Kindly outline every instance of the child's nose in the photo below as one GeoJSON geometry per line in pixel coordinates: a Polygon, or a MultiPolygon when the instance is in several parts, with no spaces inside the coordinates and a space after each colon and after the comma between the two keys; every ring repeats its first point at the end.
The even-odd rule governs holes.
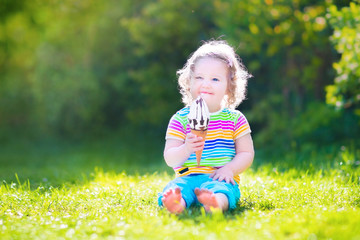
{"type": "Polygon", "coordinates": [[[203,81],[202,82],[202,87],[209,87],[210,85],[210,80],[206,79],[203,81]]]}

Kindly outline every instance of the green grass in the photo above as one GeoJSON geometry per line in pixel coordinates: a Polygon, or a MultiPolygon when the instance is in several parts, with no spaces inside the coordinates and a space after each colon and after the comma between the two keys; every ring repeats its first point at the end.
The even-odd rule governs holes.
{"type": "Polygon", "coordinates": [[[286,155],[283,160],[267,163],[266,158],[258,156],[254,166],[243,174],[241,181],[242,199],[234,211],[223,214],[206,215],[200,207],[193,207],[180,216],[171,215],[157,206],[157,194],[173,177],[172,172],[162,161],[162,143],[148,143],[131,141],[123,142],[118,139],[105,140],[84,143],[39,142],[30,144],[18,141],[2,144],[0,156],[0,174],[2,182],[0,189],[0,239],[241,239],[360,239],[360,187],[359,152],[352,148],[340,150],[336,156],[327,155],[321,159],[321,154],[311,154],[311,158],[298,164],[298,159],[305,156],[294,154],[286,155]]]}

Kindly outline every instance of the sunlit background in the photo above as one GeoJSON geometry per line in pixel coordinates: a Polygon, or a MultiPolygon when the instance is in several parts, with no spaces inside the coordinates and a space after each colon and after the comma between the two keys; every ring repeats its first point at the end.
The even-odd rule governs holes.
{"type": "Polygon", "coordinates": [[[360,239],[360,26],[360,1],[332,0],[54,0],[0,0],[0,239],[273,239],[360,239]],[[253,77],[249,80],[247,98],[239,107],[250,123],[256,153],[253,165],[241,174],[240,190],[241,197],[234,211],[221,214],[208,215],[198,206],[190,207],[182,216],[173,216],[158,207],[157,195],[174,176],[174,171],[164,163],[163,152],[168,121],[175,112],[183,107],[177,84],[176,71],[182,68],[190,54],[208,39],[223,39],[233,46],[253,77]]]}
{"type": "MultiPolygon", "coordinates": [[[[152,140],[151,149],[157,149],[159,162],[163,161],[161,156],[167,124],[172,114],[183,106],[177,85],[176,70],[182,68],[188,56],[206,39],[224,39],[234,46],[253,77],[249,82],[247,99],[237,108],[247,116],[251,126],[257,152],[278,157],[287,152],[339,151],[341,147],[356,146],[359,137],[360,69],[359,5],[351,1],[285,0],[281,1],[265,0],[240,1],[198,0],[175,1],[171,0],[111,0],[107,1],[81,0],[22,1],[18,0],[1,0],[0,9],[0,152],[10,146],[11,151],[17,152],[17,143],[27,141],[39,141],[84,142],[109,141],[115,146],[132,140],[146,145],[152,140]]],[[[41,145],[52,153],[54,145],[41,145]]],[[[2,159],[3,163],[11,161],[2,159]]]]}

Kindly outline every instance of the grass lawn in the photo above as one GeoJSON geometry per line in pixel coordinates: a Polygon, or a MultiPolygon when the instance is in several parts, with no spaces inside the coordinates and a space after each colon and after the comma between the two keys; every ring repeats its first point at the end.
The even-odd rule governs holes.
{"type": "Polygon", "coordinates": [[[284,155],[284,159],[268,164],[266,158],[257,157],[253,167],[243,174],[241,180],[241,199],[235,211],[222,214],[205,214],[199,206],[191,208],[180,216],[171,215],[157,206],[157,194],[173,176],[172,171],[162,161],[162,143],[154,143],[122,142],[116,138],[85,143],[60,143],[55,141],[30,143],[23,141],[1,143],[0,161],[0,239],[360,239],[360,184],[359,152],[342,149],[337,156],[312,153],[308,161],[299,162],[303,155],[294,154],[284,155]]]}

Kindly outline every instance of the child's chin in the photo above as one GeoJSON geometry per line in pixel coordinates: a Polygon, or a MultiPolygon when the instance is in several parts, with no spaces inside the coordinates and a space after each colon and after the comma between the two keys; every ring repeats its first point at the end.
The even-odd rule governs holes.
{"type": "Polygon", "coordinates": [[[206,103],[207,105],[211,104],[212,99],[212,95],[208,94],[204,94],[203,96],[202,94],[202,97],[206,103]]]}

